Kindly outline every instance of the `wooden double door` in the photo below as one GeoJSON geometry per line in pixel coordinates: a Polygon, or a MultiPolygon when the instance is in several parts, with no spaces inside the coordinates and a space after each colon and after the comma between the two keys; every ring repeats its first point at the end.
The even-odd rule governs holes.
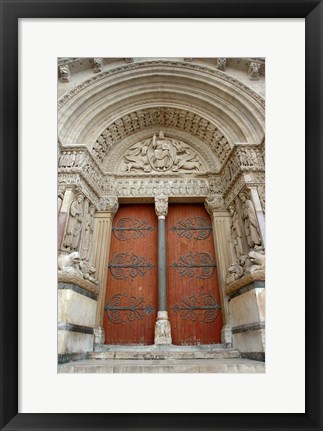
{"type": "MultiPolygon", "coordinates": [[[[212,344],[221,342],[222,317],[211,219],[202,204],[169,204],[166,220],[166,239],[168,310],[173,344],[182,345],[212,344]]],[[[154,330],[158,307],[158,270],[157,266],[158,250],[158,221],[153,205],[145,204],[141,205],[121,205],[113,223],[107,283],[104,318],[105,344],[146,345],[154,344],[154,330]]]]}

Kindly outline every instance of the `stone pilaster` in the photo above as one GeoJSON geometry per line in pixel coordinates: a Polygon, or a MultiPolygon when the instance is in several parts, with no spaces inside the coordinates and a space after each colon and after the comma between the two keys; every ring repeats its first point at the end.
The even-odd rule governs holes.
{"type": "Polygon", "coordinates": [[[223,326],[222,333],[222,342],[227,344],[231,342],[231,331],[230,318],[228,308],[228,299],[225,293],[226,281],[226,276],[228,268],[233,260],[235,255],[231,235],[231,217],[229,212],[217,207],[211,203],[215,202],[207,199],[205,203],[205,207],[211,217],[213,230],[214,241],[217,263],[218,277],[222,307],[223,326]]]}
{"type": "Polygon", "coordinates": [[[100,344],[104,343],[103,316],[104,318],[104,304],[106,292],[107,276],[107,270],[109,261],[112,227],[113,218],[117,211],[118,207],[117,200],[114,206],[108,207],[106,211],[100,211],[95,214],[95,242],[96,248],[94,252],[94,264],[96,271],[100,289],[98,299],[96,317],[96,322],[94,334],[95,334],[95,343],[100,344]]]}
{"type": "Polygon", "coordinates": [[[155,344],[172,344],[171,333],[171,329],[167,309],[167,294],[166,271],[166,218],[168,210],[168,198],[155,198],[155,209],[158,220],[158,308],[157,319],[155,327],[155,344]]]}

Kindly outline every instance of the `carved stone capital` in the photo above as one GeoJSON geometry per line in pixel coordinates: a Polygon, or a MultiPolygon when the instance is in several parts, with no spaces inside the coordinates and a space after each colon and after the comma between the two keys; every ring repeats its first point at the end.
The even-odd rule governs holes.
{"type": "Polygon", "coordinates": [[[119,206],[118,199],[116,196],[102,196],[100,200],[100,207],[101,211],[107,211],[112,213],[113,215],[114,216],[118,210],[119,206]]]}
{"type": "Polygon", "coordinates": [[[206,198],[204,206],[206,210],[212,218],[212,216],[214,211],[220,210],[224,210],[224,203],[223,199],[221,195],[210,195],[206,198]]]}
{"type": "Polygon", "coordinates": [[[167,215],[168,211],[168,199],[166,198],[155,198],[155,211],[158,218],[162,218],[165,219],[167,215]]]}

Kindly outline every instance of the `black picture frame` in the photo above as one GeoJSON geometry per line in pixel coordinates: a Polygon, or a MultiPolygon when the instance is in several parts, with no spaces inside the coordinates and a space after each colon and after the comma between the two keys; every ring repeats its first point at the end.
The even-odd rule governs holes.
{"type": "MultiPolygon", "coordinates": [[[[322,169],[322,150],[323,48],[323,3],[317,0],[225,0],[219,1],[213,0],[135,1],[83,1],[79,0],[23,1],[1,0],[1,144],[0,148],[1,178],[1,235],[0,239],[1,265],[1,299],[0,303],[1,331],[1,430],[140,430],[230,430],[318,430],[322,429],[322,283],[322,169]],[[19,252],[18,243],[18,24],[18,18],[104,18],[306,18],[306,225],[306,413],[302,414],[128,414],[18,414],[18,276],[17,264],[19,252]]],[[[290,348],[297,355],[297,346],[290,348]]]]}

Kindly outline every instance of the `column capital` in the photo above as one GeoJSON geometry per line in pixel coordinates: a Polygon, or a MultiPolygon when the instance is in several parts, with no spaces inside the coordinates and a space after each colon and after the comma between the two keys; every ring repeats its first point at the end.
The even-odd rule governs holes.
{"type": "Polygon", "coordinates": [[[168,198],[155,198],[155,211],[158,218],[159,219],[165,219],[167,215],[168,211],[168,198]]]}
{"type": "Polygon", "coordinates": [[[118,198],[117,196],[102,196],[100,200],[100,207],[101,211],[109,212],[114,216],[117,212],[119,207],[118,198]]]}
{"type": "Polygon", "coordinates": [[[221,195],[209,195],[205,200],[205,201],[204,205],[207,212],[208,212],[211,217],[213,216],[215,212],[226,212],[223,199],[221,195]]]}

